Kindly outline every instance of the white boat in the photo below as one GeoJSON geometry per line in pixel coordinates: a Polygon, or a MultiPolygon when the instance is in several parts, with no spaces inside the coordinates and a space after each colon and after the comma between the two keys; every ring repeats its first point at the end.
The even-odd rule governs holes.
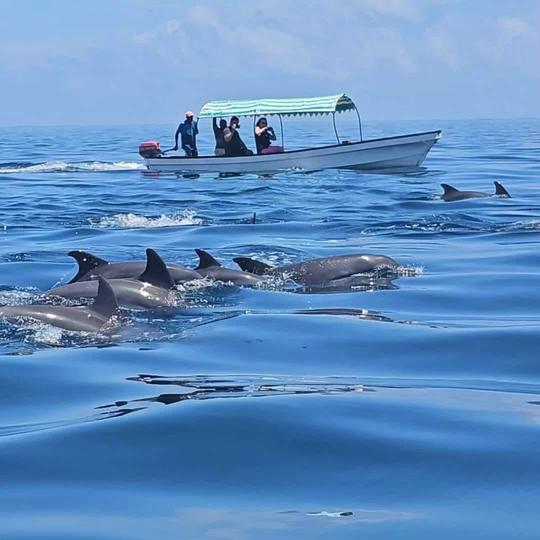
{"type": "Polygon", "coordinates": [[[315,98],[250,100],[251,101],[220,101],[207,103],[200,111],[199,118],[221,118],[231,116],[249,116],[253,117],[277,115],[280,119],[283,149],[283,137],[282,116],[332,114],[337,144],[268,154],[260,154],[230,157],[206,156],[193,157],[158,155],[154,157],[144,156],[147,167],[150,171],[186,174],[215,173],[221,174],[270,173],[286,170],[296,170],[310,172],[325,169],[344,169],[367,170],[404,169],[415,168],[421,165],[430,149],[439,139],[442,134],[439,130],[367,140],[362,139],[361,120],[354,102],[344,94],[315,98]],[[335,113],[355,110],[358,117],[359,141],[340,141],[335,124],[335,113]]]}

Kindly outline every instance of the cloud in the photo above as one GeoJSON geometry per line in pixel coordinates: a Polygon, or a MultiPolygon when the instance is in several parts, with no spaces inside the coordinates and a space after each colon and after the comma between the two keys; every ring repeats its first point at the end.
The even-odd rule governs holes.
{"type": "Polygon", "coordinates": [[[137,32],[132,35],[132,39],[136,44],[143,45],[150,45],[161,38],[174,35],[180,29],[180,23],[175,19],[170,19],[161,24],[153,30],[148,30],[141,32],[137,32]]]}
{"type": "Polygon", "coordinates": [[[176,1],[163,2],[158,10],[150,1],[141,16],[130,18],[115,3],[111,5],[111,24],[107,31],[86,21],[62,20],[62,32],[42,28],[39,34],[28,36],[11,35],[0,48],[0,70],[3,92],[15,112],[9,118],[29,116],[30,108],[20,89],[39,87],[43,102],[35,114],[55,114],[70,118],[84,109],[69,110],[70,104],[84,103],[87,110],[108,119],[165,120],[180,101],[193,108],[206,99],[232,97],[314,95],[344,90],[368,104],[374,117],[436,115],[465,114],[463,106],[472,102],[471,93],[475,88],[480,97],[472,114],[498,115],[500,101],[517,111],[530,109],[532,114],[540,114],[537,97],[526,98],[540,93],[538,9],[483,7],[468,9],[462,0],[352,0],[345,5],[324,0],[273,0],[270,6],[243,0],[200,0],[187,7],[176,1]],[[408,100],[409,109],[399,107],[408,100]]]}
{"type": "Polygon", "coordinates": [[[180,24],[176,19],[173,19],[166,21],[165,26],[166,33],[169,35],[175,34],[179,29],[180,28],[180,24]]]}
{"type": "Polygon", "coordinates": [[[399,17],[416,18],[418,14],[409,0],[386,0],[381,3],[362,0],[344,12],[343,6],[330,4],[321,0],[301,3],[286,0],[279,2],[281,8],[269,11],[234,0],[226,4],[210,5],[201,3],[186,10],[185,17],[188,22],[185,29],[186,39],[211,58],[217,50],[226,52],[213,69],[221,70],[234,57],[237,66],[244,66],[251,70],[272,70],[275,74],[302,75],[324,79],[350,80],[352,73],[359,68],[379,69],[383,66],[391,66],[400,72],[415,73],[417,68],[414,58],[409,52],[403,36],[397,28],[381,23],[385,18],[382,14],[390,12],[399,17]],[[209,37],[209,32],[212,39],[211,49],[200,44],[202,40],[209,37]],[[375,14],[382,21],[375,23],[370,17],[375,14]],[[235,21],[233,27],[222,23],[227,20],[235,21]]]}
{"type": "Polygon", "coordinates": [[[208,26],[217,29],[222,28],[222,23],[215,10],[207,5],[200,4],[191,7],[185,11],[185,15],[188,22],[204,26],[208,26]]]}
{"type": "Polygon", "coordinates": [[[426,36],[427,44],[433,57],[441,61],[448,67],[452,69],[456,69],[461,66],[460,54],[451,35],[443,28],[434,28],[426,30],[426,36]]]}
{"type": "Polygon", "coordinates": [[[519,18],[515,17],[505,17],[497,19],[499,26],[503,32],[508,36],[512,38],[520,36],[530,36],[531,34],[528,24],[524,21],[519,18]]]}
{"type": "Polygon", "coordinates": [[[377,15],[388,16],[405,19],[413,21],[420,21],[423,17],[419,7],[419,3],[411,0],[360,0],[357,4],[360,9],[365,8],[370,12],[377,15]]]}
{"type": "Polygon", "coordinates": [[[145,45],[151,44],[158,36],[158,32],[154,31],[147,31],[143,32],[138,32],[133,35],[133,40],[136,44],[145,45]]]}

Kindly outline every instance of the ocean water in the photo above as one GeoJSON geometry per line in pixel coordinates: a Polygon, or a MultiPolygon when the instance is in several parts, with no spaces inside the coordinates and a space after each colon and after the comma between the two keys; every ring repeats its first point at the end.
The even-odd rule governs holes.
{"type": "MultiPolygon", "coordinates": [[[[194,248],[205,248],[231,268],[233,256],[250,255],[277,264],[321,256],[359,252],[382,253],[397,259],[404,269],[396,280],[372,282],[353,291],[309,292],[279,285],[248,290],[203,282],[186,288],[175,308],[153,312],[124,312],[122,324],[112,336],[77,335],[36,324],[17,327],[0,321],[0,535],[1,539],[241,539],[538,538],[540,498],[540,120],[470,121],[365,123],[366,138],[442,128],[444,137],[431,151],[421,170],[412,173],[364,174],[351,171],[283,172],[271,177],[244,176],[232,178],[159,176],[147,174],[135,150],[140,141],[156,137],[167,147],[175,126],[1,128],[0,133],[0,305],[37,301],[41,292],[72,277],[76,267],[66,252],[81,248],[111,260],[141,259],[147,246],[156,249],[165,259],[195,266],[194,248]],[[501,180],[513,197],[507,200],[491,198],[446,203],[439,199],[441,182],[472,190],[493,191],[493,180],[501,180]]],[[[286,144],[291,148],[332,141],[330,124],[294,121],[287,125],[286,144]]],[[[202,134],[199,147],[210,148],[210,140],[202,134]]],[[[342,124],[340,128],[354,136],[354,125],[342,124]]]]}

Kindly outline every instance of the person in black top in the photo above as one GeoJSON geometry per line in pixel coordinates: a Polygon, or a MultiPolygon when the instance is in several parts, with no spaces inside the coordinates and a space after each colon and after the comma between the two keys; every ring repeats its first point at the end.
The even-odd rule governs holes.
{"type": "Polygon", "coordinates": [[[227,123],[225,119],[221,119],[218,126],[216,119],[217,118],[213,118],[213,130],[215,138],[215,149],[214,154],[217,156],[225,156],[225,150],[224,131],[227,127],[227,123]]]}
{"type": "Polygon", "coordinates": [[[271,141],[276,141],[276,136],[272,127],[268,126],[266,117],[261,117],[257,122],[255,128],[255,138],[257,150],[258,154],[264,153],[264,150],[271,146],[271,141]]]}
{"type": "Polygon", "coordinates": [[[224,134],[225,152],[225,156],[236,156],[253,155],[252,151],[248,149],[240,137],[238,130],[240,127],[238,116],[231,117],[229,127],[225,128],[223,134],[224,134]]]}

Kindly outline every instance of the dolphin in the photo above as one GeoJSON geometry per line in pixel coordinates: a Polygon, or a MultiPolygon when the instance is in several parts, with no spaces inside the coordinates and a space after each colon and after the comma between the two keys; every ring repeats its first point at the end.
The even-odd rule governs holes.
{"type": "Polygon", "coordinates": [[[240,286],[255,286],[259,283],[263,282],[264,278],[258,276],[251,273],[223,267],[215,258],[205,251],[200,249],[195,249],[199,259],[199,265],[194,269],[201,275],[215,280],[240,286]]]}
{"type": "Polygon", "coordinates": [[[72,307],[49,305],[36,305],[36,304],[0,307],[0,316],[12,322],[18,322],[22,319],[31,319],[58,327],[66,330],[77,331],[96,332],[103,329],[117,311],[118,305],[116,297],[112,287],[103,277],[99,277],[97,283],[97,293],[94,301],[90,306],[72,307]]]}
{"type": "MultiPolygon", "coordinates": [[[[79,266],[77,274],[71,279],[69,283],[73,283],[83,281],[87,281],[95,279],[100,275],[107,279],[130,278],[136,277],[143,273],[146,267],[146,261],[132,261],[115,263],[111,263],[90,253],[82,251],[74,250],[67,254],[75,259],[79,266]]],[[[167,264],[167,268],[176,284],[202,278],[196,271],[174,264],[167,264]]]]}
{"type": "Polygon", "coordinates": [[[300,285],[311,287],[336,288],[347,288],[354,285],[368,274],[382,270],[388,270],[395,271],[400,264],[393,259],[384,255],[352,254],[313,259],[302,262],[277,267],[273,267],[265,263],[246,257],[237,257],[233,259],[243,270],[257,275],[283,277],[291,279],[300,285]]]}
{"type": "MultiPolygon", "coordinates": [[[[111,279],[107,281],[114,291],[119,305],[126,308],[141,309],[153,309],[170,305],[169,293],[175,284],[164,262],[154,250],[150,248],[146,250],[147,262],[144,271],[136,278],[129,278],[111,279]]],[[[58,296],[66,298],[94,298],[98,293],[98,282],[94,280],[70,283],[47,291],[47,296],[58,296]]]]}
{"type": "Polygon", "coordinates": [[[447,202],[476,198],[498,197],[505,198],[511,198],[511,196],[501,183],[494,181],[495,189],[495,194],[489,194],[484,192],[468,191],[461,191],[447,184],[441,184],[444,192],[441,196],[442,199],[447,202]]]}

